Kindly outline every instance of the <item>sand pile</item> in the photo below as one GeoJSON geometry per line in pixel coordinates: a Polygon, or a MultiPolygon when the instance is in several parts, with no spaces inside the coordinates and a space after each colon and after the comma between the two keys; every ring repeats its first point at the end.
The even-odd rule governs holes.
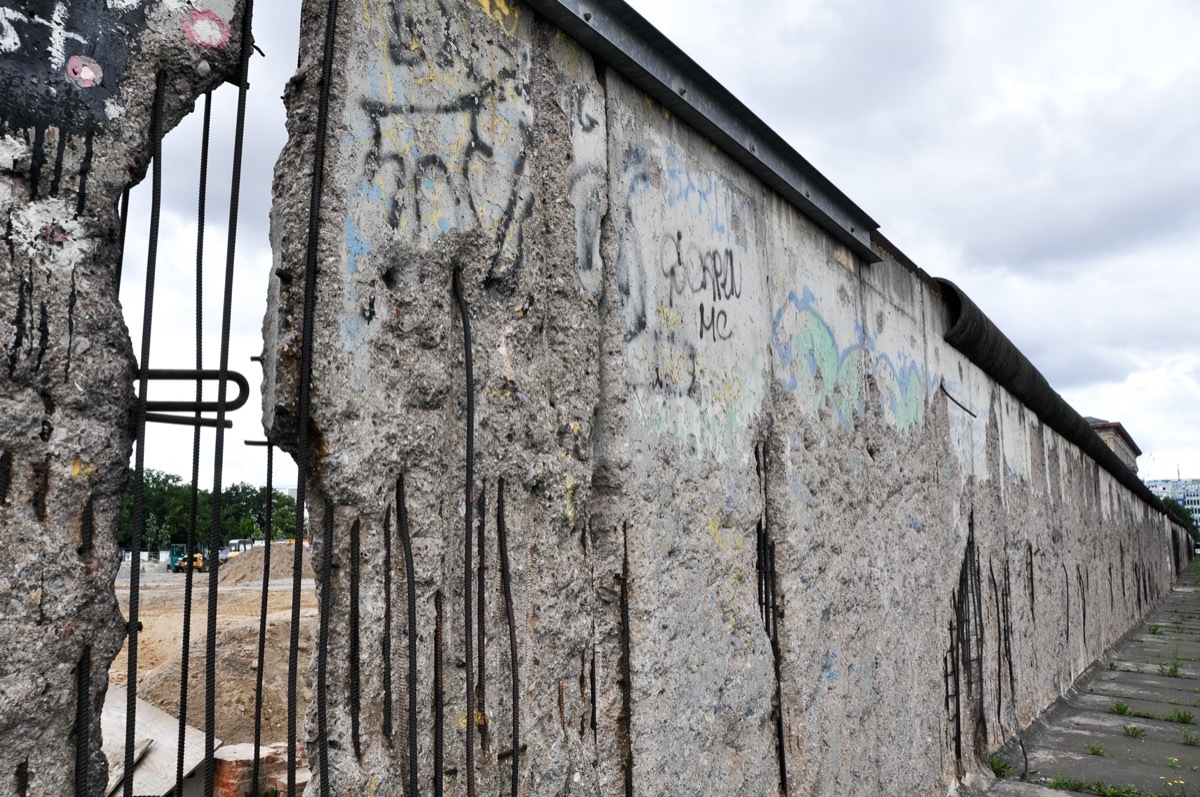
{"type": "MultiPolygon", "coordinates": [[[[218,579],[220,584],[237,584],[261,580],[263,576],[263,563],[266,547],[256,547],[229,559],[218,571],[218,579]]],[[[293,574],[295,547],[290,544],[273,544],[271,548],[269,580],[291,579],[293,574]]],[[[307,550],[303,550],[302,578],[309,579],[315,578],[311,563],[311,553],[307,550]]]]}
{"type": "MultiPolygon", "coordinates": [[[[226,744],[253,742],[258,634],[257,623],[247,622],[228,626],[217,633],[215,735],[226,744]]],[[[268,620],[265,651],[262,723],[262,740],[267,743],[287,739],[287,679],[290,623],[286,617],[277,615],[268,620]]],[[[140,679],[139,697],[174,715],[178,714],[181,655],[177,655],[140,679]]],[[[187,722],[200,730],[205,728],[205,643],[202,637],[191,644],[189,659],[187,722]]],[[[316,622],[310,609],[301,620],[300,627],[297,709],[300,724],[312,697],[308,665],[316,622]]]]}

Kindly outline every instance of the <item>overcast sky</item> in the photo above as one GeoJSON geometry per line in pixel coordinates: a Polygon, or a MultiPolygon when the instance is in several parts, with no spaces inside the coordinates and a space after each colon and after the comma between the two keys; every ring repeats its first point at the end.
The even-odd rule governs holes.
{"type": "MultiPolygon", "coordinates": [[[[1200,477],[1200,315],[1200,5],[1192,0],[1101,0],[976,2],[868,0],[636,0],[631,4],[751,108],[880,224],[882,232],[927,272],[959,283],[1080,413],[1122,422],[1144,452],[1139,462],[1143,478],[1200,477]]],[[[267,219],[271,170],[284,138],[282,105],[277,99],[295,66],[298,0],[271,0],[256,7],[255,38],[267,57],[254,60],[235,295],[232,367],[254,378],[250,407],[236,414],[226,450],[226,481],[263,482],[264,453],[241,444],[260,435],[256,364],[270,259],[267,219]]],[[[185,366],[191,361],[197,114],[167,140],[167,183],[151,367],[185,366]]],[[[211,329],[205,366],[216,367],[229,176],[228,145],[221,143],[212,166],[206,290],[211,329]]],[[[136,346],[141,308],[147,190],[133,210],[122,297],[136,346]]],[[[155,426],[147,450],[148,465],[188,475],[190,434],[155,426]]],[[[236,94],[228,86],[216,95],[217,118],[231,124],[236,94]]],[[[294,485],[295,468],[288,463],[275,482],[294,485]]],[[[211,461],[212,432],[205,432],[205,459],[211,461]]]]}

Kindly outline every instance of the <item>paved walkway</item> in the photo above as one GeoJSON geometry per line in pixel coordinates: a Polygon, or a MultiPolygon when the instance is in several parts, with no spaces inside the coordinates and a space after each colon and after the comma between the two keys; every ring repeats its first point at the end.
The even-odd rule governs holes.
{"type": "Polygon", "coordinates": [[[1200,797],[1200,559],[1196,562],[1157,609],[1079,679],[1067,695],[1051,706],[1024,735],[1029,771],[1026,781],[1019,780],[1024,764],[1020,750],[1011,743],[1001,754],[1012,763],[1014,778],[997,782],[987,793],[988,797],[1052,797],[1056,795],[1097,794],[1107,797],[1200,797]]]}

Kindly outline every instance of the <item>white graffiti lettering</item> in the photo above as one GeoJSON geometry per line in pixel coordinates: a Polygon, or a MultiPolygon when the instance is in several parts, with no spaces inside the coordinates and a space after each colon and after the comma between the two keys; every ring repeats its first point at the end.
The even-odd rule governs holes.
{"type": "Polygon", "coordinates": [[[20,38],[12,23],[17,20],[25,22],[29,21],[25,15],[18,11],[12,9],[0,8],[0,52],[8,53],[15,52],[20,48],[21,44],[20,38]]]}
{"type": "Polygon", "coordinates": [[[73,39],[86,45],[86,39],[78,34],[70,32],[66,29],[67,11],[66,2],[58,2],[49,22],[38,17],[34,17],[34,21],[47,26],[50,30],[51,34],[49,50],[51,68],[57,70],[62,68],[66,62],[65,47],[67,39],[73,39]]]}
{"type": "Polygon", "coordinates": [[[16,10],[0,8],[0,53],[14,53],[21,49],[21,39],[12,22],[17,21],[42,25],[49,29],[50,35],[48,49],[50,66],[54,70],[61,70],[66,63],[66,43],[70,39],[87,45],[87,40],[80,34],[70,31],[67,26],[68,11],[66,2],[60,2],[56,4],[49,20],[36,15],[30,17],[16,10]]]}

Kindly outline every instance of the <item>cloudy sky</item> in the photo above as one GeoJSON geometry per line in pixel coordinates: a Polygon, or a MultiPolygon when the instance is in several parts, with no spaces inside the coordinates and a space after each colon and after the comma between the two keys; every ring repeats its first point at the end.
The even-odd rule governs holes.
{"type": "MultiPolygon", "coordinates": [[[[925,270],[960,284],[1080,413],[1123,422],[1143,451],[1140,463],[1143,478],[1200,477],[1200,302],[1200,5],[1191,0],[1008,0],[1004,3],[872,0],[634,0],[633,6],[749,106],[881,225],[881,231],[925,270]]],[[[258,3],[256,37],[267,58],[255,58],[235,303],[232,366],[258,379],[257,354],[270,256],[266,230],[271,168],[284,139],[280,92],[295,63],[298,1],[258,3]]],[[[191,357],[197,114],[166,142],[167,183],[190,195],[167,192],[151,367],[191,357]]],[[[229,164],[224,143],[212,163],[206,315],[218,324],[229,164]]],[[[237,413],[227,444],[225,481],[262,482],[263,450],[244,448],[242,440],[261,437],[255,386],[250,407],[237,413]]],[[[149,465],[187,474],[191,433],[153,428],[146,456],[149,465]]],[[[136,345],[140,315],[145,229],[131,226],[123,294],[136,345]]],[[[214,96],[216,120],[231,123],[236,95],[228,87],[214,96]]],[[[135,202],[131,225],[146,215],[148,193],[135,202]]],[[[217,338],[209,341],[206,366],[216,367],[217,338]]],[[[276,483],[295,484],[289,463],[276,483]]]]}

